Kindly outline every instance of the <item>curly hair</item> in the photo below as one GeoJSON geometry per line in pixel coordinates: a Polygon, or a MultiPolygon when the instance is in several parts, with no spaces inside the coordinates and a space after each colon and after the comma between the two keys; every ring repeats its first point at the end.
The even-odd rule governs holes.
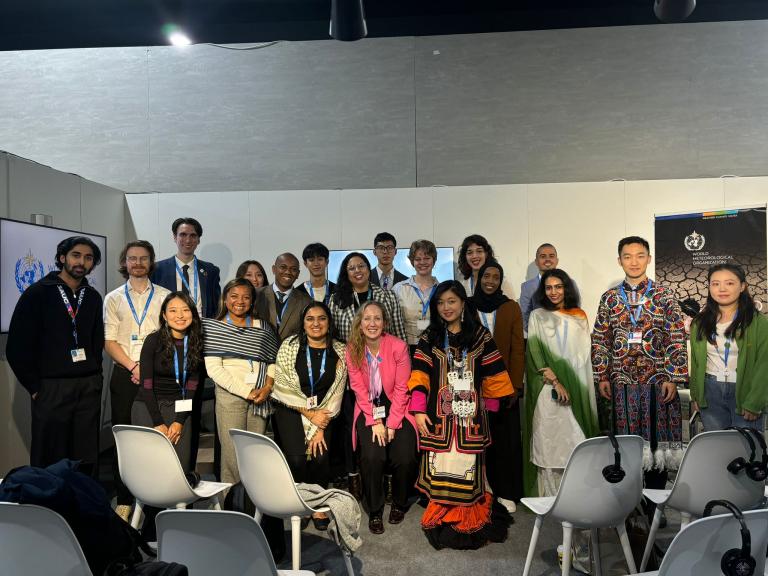
{"type": "Polygon", "coordinates": [[[354,299],[353,295],[354,289],[350,280],[347,268],[349,262],[352,258],[356,257],[361,259],[367,268],[370,276],[371,267],[370,263],[366,256],[359,252],[350,252],[342,261],[339,270],[337,281],[336,289],[332,297],[341,309],[349,307],[354,303],[354,299]]]}
{"type": "Polygon", "coordinates": [[[467,261],[466,254],[471,244],[476,244],[483,248],[486,253],[486,260],[496,259],[493,249],[483,235],[473,234],[466,237],[463,241],[459,250],[458,263],[459,270],[465,279],[468,279],[472,274],[472,269],[467,261]]]}

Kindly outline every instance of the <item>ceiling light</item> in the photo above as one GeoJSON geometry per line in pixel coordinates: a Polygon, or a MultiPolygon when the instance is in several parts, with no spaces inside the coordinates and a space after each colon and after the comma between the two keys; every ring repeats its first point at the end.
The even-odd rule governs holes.
{"type": "Polygon", "coordinates": [[[169,43],[175,46],[187,46],[192,44],[191,40],[178,25],[170,23],[163,25],[162,30],[163,34],[167,37],[169,43]]]}
{"type": "Polygon", "coordinates": [[[654,12],[659,20],[666,23],[681,22],[687,19],[695,9],[696,5],[696,0],[655,0],[654,5],[654,12]]]}
{"type": "Polygon", "coordinates": [[[341,41],[353,41],[358,40],[367,36],[367,27],[364,13],[363,0],[331,0],[331,17],[329,35],[334,38],[341,41]]]}

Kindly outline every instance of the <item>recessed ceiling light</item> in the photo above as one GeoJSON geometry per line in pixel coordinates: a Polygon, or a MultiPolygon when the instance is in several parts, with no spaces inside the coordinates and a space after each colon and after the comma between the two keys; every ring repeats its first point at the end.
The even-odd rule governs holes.
{"type": "Polygon", "coordinates": [[[183,33],[177,31],[169,35],[169,40],[172,45],[177,46],[188,46],[192,44],[190,38],[183,33]]]}

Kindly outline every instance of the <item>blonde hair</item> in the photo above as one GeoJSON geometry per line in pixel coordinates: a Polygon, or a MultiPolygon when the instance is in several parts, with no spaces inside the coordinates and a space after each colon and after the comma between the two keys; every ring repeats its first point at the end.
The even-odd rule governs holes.
{"type": "Polygon", "coordinates": [[[351,326],[350,335],[347,342],[347,349],[353,364],[358,367],[362,366],[365,357],[366,339],[362,332],[361,325],[363,316],[368,307],[375,306],[381,311],[384,323],[383,329],[383,333],[387,331],[389,322],[387,312],[382,303],[370,299],[362,304],[355,315],[351,326]]]}

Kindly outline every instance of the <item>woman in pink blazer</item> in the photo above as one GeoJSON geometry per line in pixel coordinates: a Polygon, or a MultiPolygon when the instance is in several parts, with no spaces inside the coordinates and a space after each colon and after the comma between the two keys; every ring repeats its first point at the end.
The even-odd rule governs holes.
{"type": "Polygon", "coordinates": [[[415,422],[408,409],[410,398],[407,385],[410,375],[410,358],[407,343],[386,332],[387,324],[386,312],[378,302],[368,301],[361,306],[354,319],[347,344],[346,355],[351,388],[356,398],[352,444],[360,449],[363,490],[369,513],[369,530],[377,535],[384,532],[383,516],[384,502],[383,475],[386,468],[392,471],[392,503],[388,520],[389,524],[399,524],[405,517],[409,489],[414,483],[417,471],[417,438],[415,422]]]}

